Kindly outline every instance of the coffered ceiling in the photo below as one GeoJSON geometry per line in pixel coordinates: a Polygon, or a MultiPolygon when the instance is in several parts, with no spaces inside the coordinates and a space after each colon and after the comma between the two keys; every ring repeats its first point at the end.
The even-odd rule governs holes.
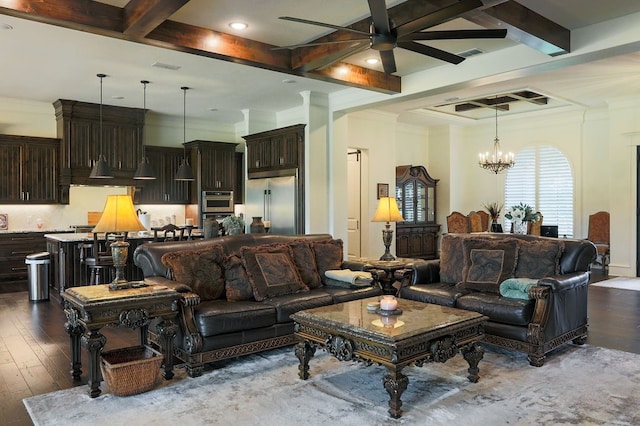
{"type": "MultiPolygon", "coordinates": [[[[627,80],[628,66],[636,66],[638,61],[626,38],[621,55],[596,55],[568,60],[600,40],[583,36],[576,47],[576,33],[640,12],[638,0],[483,0],[483,5],[424,31],[460,29],[507,28],[506,39],[444,40],[423,43],[456,54],[471,51],[478,52],[457,66],[402,49],[394,49],[398,71],[390,75],[383,72],[380,64],[368,65],[365,60],[378,55],[371,48],[347,57],[349,43],[280,50],[273,47],[348,38],[344,31],[277,19],[285,15],[367,30],[369,26],[369,8],[366,0],[333,0],[320,3],[314,0],[106,0],[100,1],[78,0],[0,0],[0,47],[4,57],[0,96],[48,102],[61,98],[98,102],[97,72],[109,75],[104,82],[105,104],[141,107],[142,79],[152,81],[147,90],[147,107],[158,114],[182,115],[181,86],[189,86],[188,116],[229,123],[242,121],[242,110],[278,111],[300,105],[302,90],[333,94],[347,90],[356,97],[375,99],[372,105],[386,111],[403,114],[418,122],[430,123],[443,105],[504,93],[528,90],[540,93],[549,99],[546,106],[585,105],[591,101],[577,100],[563,88],[579,83],[568,75],[583,75],[583,93],[612,95],[592,79],[617,72],[610,78],[627,80]],[[455,78],[436,87],[425,80],[438,80],[443,73],[455,78]],[[229,28],[230,21],[247,22],[248,28],[242,32],[229,28]],[[485,80],[492,76],[502,76],[491,83],[485,80]],[[487,61],[500,66],[485,67],[487,61]],[[487,68],[485,73],[479,72],[479,66],[487,68]],[[528,67],[513,69],[521,63],[528,67]]],[[[456,3],[456,0],[387,0],[390,18],[399,25],[456,3]]]]}

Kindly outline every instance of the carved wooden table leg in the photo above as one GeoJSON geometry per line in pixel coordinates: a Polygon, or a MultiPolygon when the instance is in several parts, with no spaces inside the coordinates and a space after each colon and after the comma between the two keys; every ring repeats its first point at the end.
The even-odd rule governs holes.
{"type": "Polygon", "coordinates": [[[139,340],[141,345],[148,345],[148,324],[144,324],[138,328],[139,332],[139,340]]]}
{"type": "Polygon", "coordinates": [[[477,343],[472,343],[468,345],[461,348],[461,352],[464,358],[469,364],[468,373],[469,373],[468,378],[470,382],[477,383],[479,379],[479,371],[478,364],[480,360],[482,360],[484,353],[484,349],[477,343]]]}
{"type": "Polygon", "coordinates": [[[164,356],[162,374],[166,381],[174,377],[173,367],[173,340],[177,331],[177,326],[170,320],[162,320],[157,326],[158,337],[162,352],[164,356]]]}
{"type": "Polygon", "coordinates": [[[401,373],[401,368],[391,367],[387,367],[390,374],[383,376],[383,384],[390,397],[388,413],[394,418],[400,418],[402,414],[401,406],[402,406],[401,396],[408,386],[409,381],[407,376],[401,373]]]}
{"type": "Polygon", "coordinates": [[[84,332],[84,328],[77,320],[77,311],[73,310],[67,310],[66,313],[68,320],[65,324],[65,330],[70,338],[71,360],[71,373],[73,381],[80,381],[82,373],[81,364],[81,337],[84,332]]]}
{"type": "Polygon", "coordinates": [[[309,378],[309,361],[315,353],[316,348],[307,341],[306,340],[298,343],[295,347],[295,354],[299,360],[299,379],[305,380],[309,378]]]}
{"type": "Polygon", "coordinates": [[[96,330],[88,330],[82,337],[82,344],[86,349],[88,353],[89,371],[89,379],[88,383],[89,387],[89,394],[91,398],[95,398],[101,394],[100,383],[102,378],[101,376],[99,359],[102,351],[106,343],[106,337],[96,330]]]}

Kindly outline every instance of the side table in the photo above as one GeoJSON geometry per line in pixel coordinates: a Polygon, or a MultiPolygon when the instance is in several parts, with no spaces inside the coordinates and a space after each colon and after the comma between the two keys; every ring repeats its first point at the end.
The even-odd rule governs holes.
{"type": "Polygon", "coordinates": [[[374,273],[376,278],[380,284],[384,294],[397,295],[399,288],[393,287],[397,280],[395,276],[395,272],[404,269],[408,263],[415,261],[415,259],[404,258],[391,261],[368,260],[365,270],[374,273]]]}
{"type": "Polygon", "coordinates": [[[160,319],[157,329],[161,351],[164,357],[162,374],[165,379],[171,379],[173,375],[173,339],[177,331],[177,325],[173,322],[178,313],[178,304],[179,294],[174,290],[164,286],[145,286],[140,282],[137,287],[119,290],[109,290],[109,284],[68,288],[61,294],[66,317],[65,330],[70,337],[71,349],[71,372],[73,380],[80,380],[82,372],[80,344],[87,350],[89,365],[89,394],[93,399],[101,394],[100,383],[102,379],[99,365],[99,358],[106,343],[106,337],[99,332],[103,327],[109,325],[119,325],[134,329],[138,327],[140,334],[140,343],[145,346],[148,342],[148,327],[151,320],[156,318],[160,319]]]}

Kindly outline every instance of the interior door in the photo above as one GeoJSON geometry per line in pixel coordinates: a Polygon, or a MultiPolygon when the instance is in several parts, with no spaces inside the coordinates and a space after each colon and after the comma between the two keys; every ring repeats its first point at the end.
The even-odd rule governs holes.
{"type": "Polygon", "coordinates": [[[348,232],[348,259],[361,258],[361,207],[361,154],[359,150],[349,150],[348,155],[348,183],[348,216],[347,220],[348,232]]]}

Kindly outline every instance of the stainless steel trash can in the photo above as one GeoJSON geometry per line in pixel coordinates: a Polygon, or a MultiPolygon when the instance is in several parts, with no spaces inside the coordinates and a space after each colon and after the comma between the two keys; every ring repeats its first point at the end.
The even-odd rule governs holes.
{"type": "Polygon", "coordinates": [[[44,301],[49,300],[49,278],[50,256],[50,252],[42,252],[31,254],[26,256],[25,262],[28,266],[29,294],[29,301],[44,301]]]}

